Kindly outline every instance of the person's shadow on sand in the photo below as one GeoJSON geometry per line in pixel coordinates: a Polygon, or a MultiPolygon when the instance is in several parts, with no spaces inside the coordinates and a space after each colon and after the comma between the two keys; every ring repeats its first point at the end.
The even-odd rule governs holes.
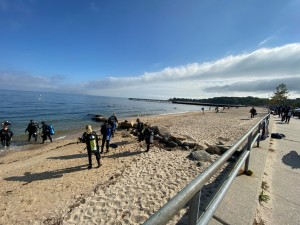
{"type": "Polygon", "coordinates": [[[69,167],[71,168],[60,169],[52,171],[48,171],[39,173],[35,173],[25,172],[23,176],[16,176],[4,178],[4,180],[9,181],[16,181],[30,183],[34,181],[42,180],[59,178],[63,176],[66,173],[76,172],[82,170],[84,170],[88,167],[85,165],[79,165],[81,166],[69,167]]]}
{"type": "Polygon", "coordinates": [[[46,159],[50,159],[65,160],[74,159],[83,158],[87,157],[87,153],[79,153],[81,154],[66,155],[61,156],[49,157],[46,159]]]}
{"type": "Polygon", "coordinates": [[[291,151],[282,157],[282,162],[287,165],[292,167],[292,169],[299,169],[300,167],[300,155],[295,151],[293,150],[291,151]]]}

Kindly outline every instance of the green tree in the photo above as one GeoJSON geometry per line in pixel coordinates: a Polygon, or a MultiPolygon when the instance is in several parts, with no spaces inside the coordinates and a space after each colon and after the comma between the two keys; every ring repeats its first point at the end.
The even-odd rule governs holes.
{"type": "Polygon", "coordinates": [[[276,87],[276,91],[274,92],[272,97],[271,98],[271,103],[276,105],[285,104],[286,100],[287,101],[289,94],[287,87],[283,82],[281,85],[280,83],[280,85],[276,87]]]}

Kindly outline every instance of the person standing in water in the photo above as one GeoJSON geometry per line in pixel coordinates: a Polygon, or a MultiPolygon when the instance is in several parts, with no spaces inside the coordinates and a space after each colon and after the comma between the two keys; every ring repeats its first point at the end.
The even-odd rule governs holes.
{"type": "Polygon", "coordinates": [[[37,124],[32,120],[30,120],[30,122],[27,127],[25,131],[26,134],[27,130],[29,134],[28,135],[28,141],[32,140],[31,139],[31,137],[34,137],[36,142],[37,140],[37,132],[39,128],[38,124],[37,124]]]}
{"type": "Polygon", "coordinates": [[[47,137],[49,138],[52,143],[52,138],[50,132],[49,126],[43,121],[42,122],[42,128],[41,126],[42,132],[42,140],[43,138],[42,145],[46,139],[47,141],[47,137]]]}
{"type": "Polygon", "coordinates": [[[2,146],[5,147],[9,147],[10,145],[10,143],[14,134],[9,128],[9,127],[7,126],[11,124],[7,122],[9,121],[2,123],[3,124],[3,128],[0,132],[0,137],[2,146]]]}

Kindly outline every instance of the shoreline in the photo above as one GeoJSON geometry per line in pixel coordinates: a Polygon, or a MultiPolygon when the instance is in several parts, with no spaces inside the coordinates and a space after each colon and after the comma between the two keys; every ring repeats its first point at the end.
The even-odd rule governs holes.
{"type": "MultiPolygon", "coordinates": [[[[138,143],[137,138],[125,130],[117,130],[116,134],[110,143],[118,143],[118,148],[111,148],[109,153],[101,154],[102,167],[87,170],[88,159],[84,144],[76,144],[76,136],[69,140],[62,139],[56,142],[46,143],[39,148],[16,152],[0,157],[0,193],[1,197],[0,208],[0,224],[54,224],[60,222],[67,224],[90,224],[94,223],[103,224],[115,223],[134,224],[141,224],[156,210],[188,183],[200,172],[208,166],[218,157],[213,155],[210,161],[203,162],[201,166],[197,166],[197,162],[189,159],[188,156],[192,150],[187,151],[179,148],[169,149],[159,145],[151,146],[149,153],[145,153],[145,143],[138,143]]],[[[220,113],[206,113],[198,112],[165,116],[141,117],[142,121],[168,128],[172,134],[188,138],[198,143],[216,144],[222,141],[226,144],[231,145],[245,133],[251,126],[257,122],[264,113],[258,113],[257,117],[251,120],[248,109],[231,109],[220,113]]],[[[93,155],[92,159],[95,166],[95,159],[93,155]]],[[[214,184],[208,186],[214,189],[214,184]]],[[[208,189],[208,193],[213,189],[208,189]]]]}
{"type": "MultiPolygon", "coordinates": [[[[33,139],[29,142],[27,141],[28,135],[28,133],[20,135],[14,136],[10,146],[9,148],[0,146],[0,157],[4,154],[8,154],[15,151],[20,151],[27,150],[31,148],[38,148],[42,140],[43,139],[39,136],[37,142],[34,142],[33,139]]],[[[84,126],[81,128],[72,129],[66,130],[55,130],[55,134],[53,136],[52,134],[53,141],[62,140],[60,139],[69,140],[74,138],[74,136],[78,135],[77,138],[86,130],[84,126]]],[[[177,115],[189,113],[196,113],[199,111],[183,111],[185,112],[168,113],[145,115],[138,115],[135,117],[131,116],[127,117],[120,117],[118,121],[122,122],[126,120],[130,120],[134,122],[136,121],[136,118],[148,118],[172,115],[177,115]]],[[[92,120],[90,120],[91,123],[94,130],[96,130],[98,134],[101,128],[102,122],[96,122],[92,120]],[[94,125],[98,125],[97,127],[94,125]]]]}

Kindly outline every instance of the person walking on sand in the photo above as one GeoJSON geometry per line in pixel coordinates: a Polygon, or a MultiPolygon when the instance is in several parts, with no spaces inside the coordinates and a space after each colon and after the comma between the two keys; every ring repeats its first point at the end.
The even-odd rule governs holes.
{"type": "Polygon", "coordinates": [[[154,137],[154,133],[151,128],[150,125],[151,124],[145,125],[146,128],[144,130],[144,138],[147,146],[147,150],[146,148],[145,152],[149,152],[150,148],[150,144],[153,144],[154,137]]]}
{"type": "Polygon", "coordinates": [[[254,117],[257,113],[256,114],[256,109],[253,107],[252,107],[249,112],[250,112],[251,116],[251,118],[255,118],[254,117]]]}
{"type": "Polygon", "coordinates": [[[201,108],[201,109],[203,113],[204,116],[204,107],[201,108]]]}
{"type": "Polygon", "coordinates": [[[137,123],[137,128],[138,140],[139,142],[143,140],[143,135],[144,125],[142,121],[141,123],[141,121],[138,117],[136,121],[137,123]]]}
{"type": "Polygon", "coordinates": [[[88,159],[89,163],[88,169],[91,169],[92,167],[92,153],[94,153],[95,154],[98,165],[98,169],[101,165],[100,160],[99,146],[97,133],[92,130],[92,129],[91,125],[86,125],[86,132],[84,132],[81,138],[79,138],[80,141],[84,143],[86,143],[86,147],[88,155],[88,159]]]}
{"type": "Polygon", "coordinates": [[[14,134],[9,128],[8,125],[4,125],[7,123],[3,123],[3,128],[0,132],[0,137],[2,146],[5,147],[9,147],[10,145],[10,143],[14,134]]]}
{"type": "Polygon", "coordinates": [[[105,142],[106,144],[106,153],[109,152],[109,145],[112,133],[112,126],[108,123],[107,119],[104,124],[101,126],[101,130],[100,131],[102,135],[102,142],[101,149],[101,153],[103,153],[105,142]]]}
{"type": "Polygon", "coordinates": [[[41,125],[42,133],[42,137],[43,141],[42,139],[42,144],[47,140],[47,136],[52,143],[52,139],[49,127],[43,120],[42,123],[42,127],[41,125]]]}

